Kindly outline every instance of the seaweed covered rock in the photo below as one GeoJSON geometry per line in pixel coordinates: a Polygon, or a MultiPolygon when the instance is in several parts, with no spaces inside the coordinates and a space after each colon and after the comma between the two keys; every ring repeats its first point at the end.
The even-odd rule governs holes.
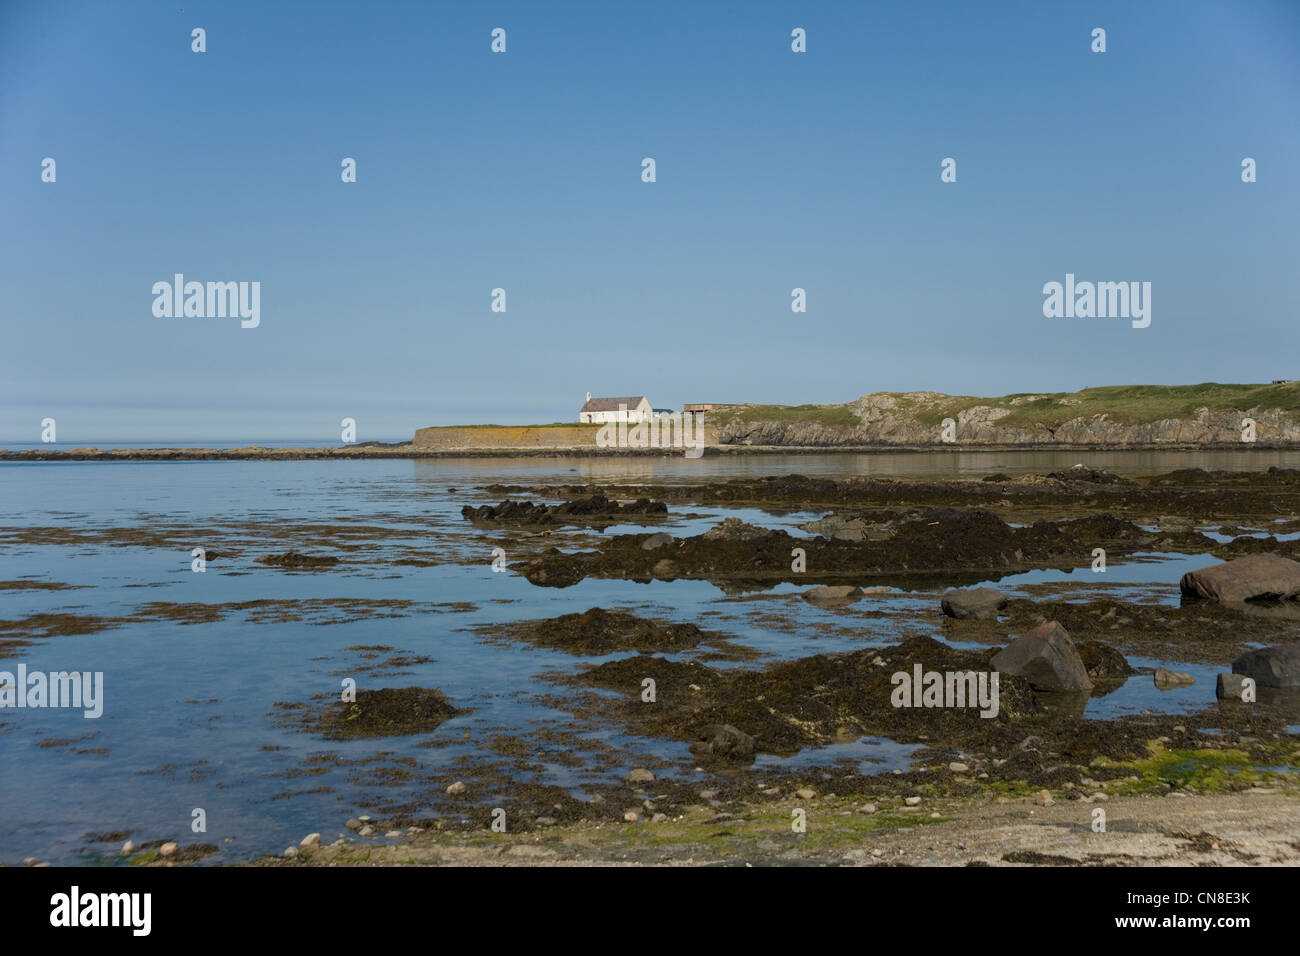
{"type": "Polygon", "coordinates": [[[481,525],[503,525],[529,527],[575,524],[600,525],[614,523],[633,517],[658,519],[666,517],[668,511],[666,503],[644,498],[622,505],[600,493],[584,498],[552,505],[523,501],[504,500],[497,505],[485,505],[477,508],[467,505],[462,508],[462,517],[481,525]]]}
{"type": "Polygon", "coordinates": [[[456,708],[440,690],[420,687],[393,689],[357,690],[355,702],[334,702],[320,712],[305,719],[303,728],[333,739],[397,736],[431,732],[448,719],[470,711],[456,708]]]}
{"type": "Polygon", "coordinates": [[[1080,641],[1075,645],[1089,678],[1094,681],[1121,680],[1135,673],[1122,653],[1113,647],[1101,641],[1080,641]]]}
{"type": "Polygon", "coordinates": [[[724,635],[707,631],[692,622],[682,623],[645,618],[621,611],[609,611],[596,607],[583,612],[483,629],[538,646],[562,650],[572,654],[601,655],[623,651],[656,651],[673,652],[695,647],[702,643],[725,643],[724,635]]]}
{"type": "Polygon", "coordinates": [[[690,744],[690,751],[698,757],[731,758],[749,757],[755,750],[755,738],[729,724],[710,724],[701,728],[698,740],[690,744]]]}
{"type": "Polygon", "coordinates": [[[997,612],[1007,606],[1009,599],[1001,592],[992,588],[976,588],[972,589],[950,589],[941,596],[941,607],[944,614],[955,619],[981,619],[996,618],[997,612]]]}
{"type": "Polygon", "coordinates": [[[279,567],[294,568],[316,568],[334,566],[340,561],[337,557],[325,555],[309,555],[293,550],[282,554],[274,555],[265,555],[256,559],[258,563],[279,567]]]}

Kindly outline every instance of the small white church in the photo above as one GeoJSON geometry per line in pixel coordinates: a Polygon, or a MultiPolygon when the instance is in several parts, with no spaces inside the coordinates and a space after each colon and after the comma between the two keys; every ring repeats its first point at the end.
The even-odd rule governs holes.
{"type": "Polygon", "coordinates": [[[631,423],[648,421],[652,418],[653,410],[645,396],[594,398],[588,391],[585,404],[579,410],[579,423],[595,423],[599,424],[623,422],[631,423]]]}

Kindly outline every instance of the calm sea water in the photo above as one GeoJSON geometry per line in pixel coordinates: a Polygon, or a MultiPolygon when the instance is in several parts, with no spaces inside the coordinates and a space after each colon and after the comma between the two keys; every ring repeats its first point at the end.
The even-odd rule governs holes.
{"type": "MultiPolygon", "coordinates": [[[[87,834],[130,829],[135,841],[166,838],[222,844],[224,861],[279,851],[314,830],[329,838],[370,800],[399,802],[410,794],[356,780],[356,767],[295,776],[314,753],[362,760],[380,751],[415,759],[422,772],[449,771],[458,759],[492,759],[486,742],[501,733],[521,737],[570,725],[569,715],[537,700],[558,690],[539,675],[601,660],[484,639],[470,628],[606,607],[702,623],[775,659],[858,648],[895,641],[892,625],[806,604],[788,584],[759,600],[735,600],[707,582],[588,581],[564,590],[535,588],[518,575],[491,572],[490,540],[459,517],[461,505],[491,500],[475,488],[494,482],[681,479],[768,475],[943,475],[1052,470],[1078,462],[1131,474],[1185,467],[1230,468],[1298,467],[1300,452],[954,453],[637,459],[520,459],[155,463],[0,463],[0,579],[62,582],[75,590],[0,590],[0,618],[11,621],[42,612],[123,617],[151,602],[218,604],[270,598],[298,603],[327,598],[420,602],[416,611],[380,618],[308,609],[300,622],[261,622],[242,610],[199,625],[155,620],[86,635],[54,636],[0,659],[0,670],[103,671],[106,697],[103,716],[93,721],[72,710],[0,710],[0,863],[35,856],[60,863],[99,858],[86,850],[87,834]],[[360,678],[360,686],[436,686],[472,713],[442,724],[433,748],[421,736],[338,743],[275,724],[273,704],[339,692],[340,680],[364,661],[346,647],[378,644],[433,660],[388,675],[360,678]],[[252,564],[257,554],[287,550],[284,532],[304,524],[382,529],[338,570],[291,574],[252,564]],[[11,530],[34,526],[79,532],[145,528],[184,538],[171,547],[123,546],[77,537],[57,545],[12,542],[11,530]],[[235,532],[241,558],[213,561],[205,574],[191,573],[189,550],[235,532]],[[425,568],[395,564],[403,555],[432,549],[450,563],[425,568]],[[190,833],[192,809],[206,811],[207,834],[190,833]],[[472,611],[434,606],[469,601],[472,611]]],[[[1214,672],[1192,664],[1142,660],[1192,672],[1197,686],[1158,694],[1145,677],[1089,704],[1088,716],[1200,709],[1214,672]]],[[[867,740],[786,758],[762,757],[754,769],[858,760],[869,773],[905,765],[913,748],[884,740],[867,740]]],[[[1182,571],[1214,561],[1208,557],[1168,556],[1149,562],[1111,563],[1107,582],[1175,600],[1182,571]]],[[[685,744],[627,736],[616,726],[583,732],[628,754],[626,768],[656,756],[692,767],[685,744]]],[[[666,530],[694,534],[728,514],[787,530],[822,513],[770,515],[760,511],[687,508],[696,517],[673,517],[666,530]]],[[[577,793],[602,775],[539,746],[529,779],[566,786],[577,793]]],[[[1006,579],[1004,589],[1072,577],[1053,570],[1006,579]]],[[[935,596],[899,594],[892,605],[932,612],[935,596]]],[[[1092,584],[1086,565],[1072,575],[1092,584]]],[[[311,547],[310,534],[293,545],[311,547]]]]}

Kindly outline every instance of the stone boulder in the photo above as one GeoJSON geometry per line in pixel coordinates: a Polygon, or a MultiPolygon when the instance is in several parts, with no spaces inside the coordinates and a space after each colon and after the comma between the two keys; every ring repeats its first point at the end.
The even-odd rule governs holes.
{"type": "Polygon", "coordinates": [[[862,596],[864,592],[861,588],[852,586],[818,586],[805,591],[802,596],[805,600],[816,603],[845,603],[856,600],[862,596]]]}
{"type": "Polygon", "coordinates": [[[1180,589],[1185,596],[1208,599],[1225,603],[1236,603],[1252,600],[1283,599],[1288,600],[1300,597],[1300,563],[1277,555],[1259,554],[1240,558],[1187,573],[1180,580],[1180,589]]]}
{"type": "Polygon", "coordinates": [[[998,672],[1023,677],[1038,691],[1086,692],[1091,690],[1093,685],[1077,649],[1065,628],[1054,620],[1043,624],[1030,633],[1014,640],[991,659],[991,664],[998,672]]]}
{"type": "Polygon", "coordinates": [[[944,614],[955,619],[983,619],[996,618],[997,612],[1007,606],[1008,598],[1001,592],[992,588],[975,588],[973,589],[950,589],[941,596],[941,606],[944,614]]]}
{"type": "Polygon", "coordinates": [[[1221,673],[1217,675],[1216,692],[1216,698],[1220,699],[1241,700],[1244,690],[1246,678],[1242,675],[1221,673]]]}
{"type": "Polygon", "coordinates": [[[1188,673],[1174,671],[1163,667],[1159,667],[1154,670],[1153,679],[1154,686],[1158,689],[1165,690],[1180,687],[1189,686],[1195,683],[1195,678],[1188,673]]]}
{"type": "Polygon", "coordinates": [[[1300,643],[1291,643],[1253,650],[1233,661],[1232,670],[1234,674],[1252,678],[1258,687],[1272,687],[1277,688],[1300,687],[1300,643]]]}

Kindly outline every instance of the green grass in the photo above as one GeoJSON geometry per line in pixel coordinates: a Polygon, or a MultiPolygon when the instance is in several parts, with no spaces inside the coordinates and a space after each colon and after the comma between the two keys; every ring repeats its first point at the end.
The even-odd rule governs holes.
{"type": "Polygon", "coordinates": [[[1277,761],[1269,766],[1261,766],[1245,751],[1237,749],[1166,749],[1157,742],[1152,742],[1150,756],[1140,760],[1122,762],[1099,759],[1093,762],[1097,766],[1131,769],[1138,781],[1115,780],[1109,789],[1113,794],[1140,793],[1161,790],[1166,783],[1174,789],[1192,788],[1201,793],[1213,793],[1257,785],[1264,786],[1292,777],[1300,763],[1300,747],[1287,743],[1274,748],[1275,754],[1268,759],[1277,761]]]}
{"type": "MultiPolygon", "coordinates": [[[[730,414],[742,421],[753,422],[776,421],[810,423],[831,426],[855,426],[860,424],[859,418],[843,405],[825,405],[806,404],[797,406],[777,405],[753,405],[742,408],[730,414]]],[[[705,412],[706,421],[715,416],[721,418],[727,412],[705,412]]]]}
{"type": "Polygon", "coordinates": [[[998,780],[991,782],[984,787],[985,791],[995,796],[1016,799],[1033,797],[1045,787],[1033,785],[1023,781],[998,780]]]}
{"type": "Polygon", "coordinates": [[[1202,406],[1213,410],[1244,409],[1260,407],[1294,411],[1300,408],[1300,384],[1269,385],[1204,383],[1185,386],[1110,386],[1084,389],[1077,392],[1044,394],[1015,406],[1010,404],[1013,399],[1025,398],[1034,393],[1020,393],[994,398],[955,396],[915,410],[917,420],[925,424],[938,424],[944,417],[955,417],[958,412],[977,405],[987,405],[1010,408],[1012,412],[997,423],[1015,427],[1056,427],[1069,420],[1103,414],[1122,425],[1144,424],[1164,419],[1191,417],[1202,406]]]}
{"type": "Polygon", "coordinates": [[[718,821],[689,814],[687,819],[647,825],[614,826],[583,831],[583,836],[595,843],[664,848],[698,846],[720,853],[751,852],[758,841],[775,839],[810,850],[827,850],[860,845],[863,837],[875,831],[903,829],[944,822],[948,817],[930,818],[930,810],[907,812],[885,808],[874,814],[853,813],[848,816],[839,816],[838,811],[855,807],[860,800],[842,798],[834,800],[803,801],[798,804],[806,811],[806,832],[796,835],[792,829],[792,805],[750,807],[740,820],[718,821]]]}
{"type": "Polygon", "coordinates": [[[576,422],[561,422],[542,424],[519,425],[477,424],[437,426],[428,426],[433,428],[458,429],[515,429],[538,428],[569,428],[573,427],[586,428],[599,428],[601,423],[588,423],[576,422]]]}
{"type": "MultiPolygon", "coordinates": [[[[938,425],[944,418],[956,418],[961,411],[977,406],[1008,408],[1010,413],[997,421],[1000,426],[1027,428],[1056,428],[1070,420],[1104,415],[1121,425],[1144,424],[1166,419],[1189,418],[1203,407],[1215,410],[1274,408],[1290,412],[1300,411],[1300,383],[1273,385],[1204,383],[1184,386],[1131,385],[1088,388],[1075,392],[1039,393],[1014,393],[999,397],[943,396],[932,402],[904,399],[902,393],[893,393],[899,400],[898,410],[923,425],[938,425]],[[1011,405],[1014,399],[1021,399],[1021,404],[1011,405]]],[[[860,421],[847,405],[748,405],[730,412],[730,418],[745,422],[779,422],[814,423],[829,426],[856,426],[860,421]]],[[[728,413],[714,413],[715,424],[728,413]]]]}

